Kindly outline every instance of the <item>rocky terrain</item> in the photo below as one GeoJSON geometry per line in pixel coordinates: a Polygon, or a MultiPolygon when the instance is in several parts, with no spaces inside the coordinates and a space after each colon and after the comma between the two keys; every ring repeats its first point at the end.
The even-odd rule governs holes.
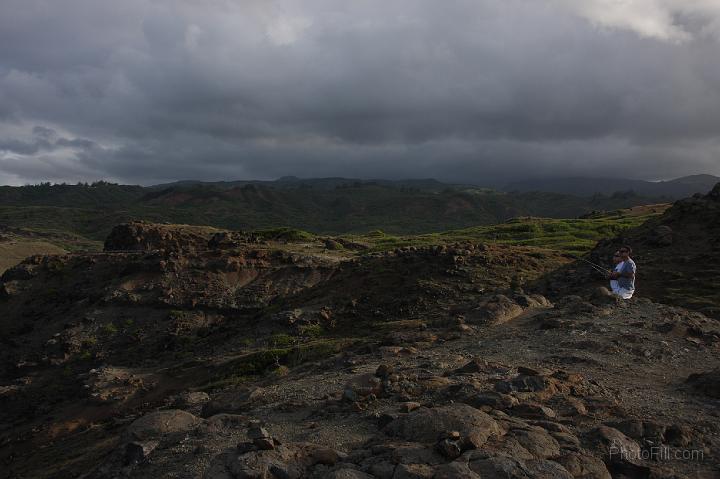
{"type": "MultiPolygon", "coordinates": [[[[0,472],[6,478],[394,478],[632,478],[717,477],[720,472],[720,358],[720,323],[700,312],[664,303],[661,298],[639,292],[635,299],[618,302],[596,287],[603,282],[585,275],[580,265],[558,251],[466,242],[373,252],[340,238],[297,238],[138,222],[118,225],[107,238],[104,252],[31,257],[3,273],[0,285],[0,425],[0,472]]],[[[707,227],[688,231],[688,241],[718,225],[714,193],[693,200],[685,221],[678,212],[688,203],[678,203],[658,221],[678,218],[672,235],[685,231],[684,221],[707,227]]],[[[598,257],[615,243],[599,244],[598,257]]],[[[660,223],[637,231],[656,231],[660,223]]]]}
{"type": "MultiPolygon", "coordinates": [[[[630,244],[633,249],[633,257],[638,265],[637,282],[644,296],[660,302],[684,306],[720,320],[720,183],[706,195],[698,195],[677,201],[661,215],[651,218],[640,226],[626,230],[618,237],[601,240],[588,256],[593,262],[610,265],[610,257],[622,244],[630,244]]],[[[582,285],[598,279],[597,273],[582,263],[568,265],[559,271],[558,277],[562,279],[549,288],[556,294],[566,294],[582,290],[582,285]],[[569,282],[565,280],[568,275],[574,279],[569,282]]]]}

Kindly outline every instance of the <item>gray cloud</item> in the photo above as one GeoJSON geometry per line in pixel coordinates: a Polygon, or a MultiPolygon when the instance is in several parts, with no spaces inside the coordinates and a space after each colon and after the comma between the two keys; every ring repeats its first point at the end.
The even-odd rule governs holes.
{"type": "Polygon", "coordinates": [[[712,2],[645,0],[619,11],[608,10],[601,0],[579,4],[562,0],[460,0],[440,3],[428,0],[345,2],[314,0],[304,2],[131,0],[127,2],[6,0],[0,10],[0,182],[111,179],[142,184],[186,178],[208,179],[269,178],[291,174],[299,176],[426,177],[493,184],[519,175],[623,175],[636,178],[661,178],[701,172],[720,174],[720,67],[716,61],[720,11],[712,2]]]}

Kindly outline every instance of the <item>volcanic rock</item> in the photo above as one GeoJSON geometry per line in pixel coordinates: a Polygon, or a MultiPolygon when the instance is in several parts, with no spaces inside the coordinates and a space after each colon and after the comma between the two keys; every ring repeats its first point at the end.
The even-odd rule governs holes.
{"type": "Polygon", "coordinates": [[[690,375],[687,380],[686,383],[696,390],[708,396],[715,398],[720,398],[720,369],[716,369],[711,371],[700,373],[695,373],[690,375]]]}
{"type": "Polygon", "coordinates": [[[434,443],[445,434],[450,431],[458,431],[462,438],[475,448],[482,446],[489,437],[499,433],[499,428],[496,422],[485,413],[465,404],[458,403],[430,409],[421,408],[406,415],[402,415],[387,425],[383,430],[387,434],[415,442],[434,443]]]}

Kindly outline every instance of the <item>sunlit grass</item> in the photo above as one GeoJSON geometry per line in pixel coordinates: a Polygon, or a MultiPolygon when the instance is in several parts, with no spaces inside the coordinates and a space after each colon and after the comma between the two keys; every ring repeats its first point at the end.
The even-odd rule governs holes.
{"type": "Polygon", "coordinates": [[[650,213],[643,215],[619,215],[615,214],[583,219],[558,219],[525,217],[512,219],[504,223],[494,225],[473,227],[436,233],[417,235],[390,235],[377,231],[364,235],[345,236],[349,239],[368,244],[374,252],[409,246],[421,246],[459,242],[477,242],[548,248],[576,254],[581,254],[593,248],[597,241],[603,238],[616,236],[626,229],[638,226],[650,218],[661,213],[650,213]]]}

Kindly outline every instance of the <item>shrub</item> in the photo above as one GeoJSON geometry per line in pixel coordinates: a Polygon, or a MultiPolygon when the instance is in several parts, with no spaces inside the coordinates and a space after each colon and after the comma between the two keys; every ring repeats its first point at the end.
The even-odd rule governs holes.
{"type": "Polygon", "coordinates": [[[115,334],[118,330],[116,326],[111,322],[102,326],[103,332],[109,335],[115,334]]]}
{"type": "Polygon", "coordinates": [[[290,241],[311,241],[315,239],[315,235],[303,230],[292,228],[275,228],[264,230],[256,231],[255,234],[260,237],[267,240],[290,241]]]}

